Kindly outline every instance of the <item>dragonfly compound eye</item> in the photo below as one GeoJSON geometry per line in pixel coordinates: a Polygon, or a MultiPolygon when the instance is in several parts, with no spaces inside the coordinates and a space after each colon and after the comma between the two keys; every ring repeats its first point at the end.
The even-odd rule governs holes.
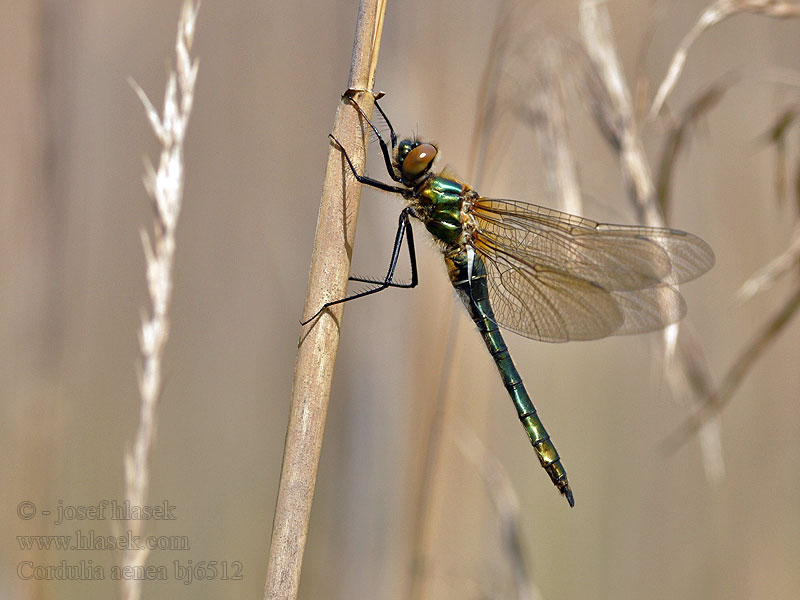
{"type": "Polygon", "coordinates": [[[429,169],[437,153],[436,147],[432,144],[424,143],[413,148],[402,161],[402,174],[407,179],[414,179],[429,169]]]}

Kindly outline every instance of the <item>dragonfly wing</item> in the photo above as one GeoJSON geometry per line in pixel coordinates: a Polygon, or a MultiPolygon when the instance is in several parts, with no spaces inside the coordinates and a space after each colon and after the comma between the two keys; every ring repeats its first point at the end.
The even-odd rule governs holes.
{"type": "Polygon", "coordinates": [[[677,321],[685,315],[686,305],[675,284],[697,277],[713,265],[714,257],[710,247],[697,237],[677,230],[603,224],[565,213],[521,202],[479,198],[470,209],[477,225],[471,241],[486,263],[491,301],[498,324],[532,339],[551,341],[583,340],[651,331],[677,321]]]}
{"type": "Polygon", "coordinates": [[[709,270],[714,265],[714,253],[701,238],[679,230],[636,226],[605,224],[551,209],[516,201],[480,198],[473,203],[472,214],[477,217],[479,233],[495,243],[499,249],[517,253],[538,263],[549,264],[557,268],[569,267],[570,272],[601,284],[608,289],[639,289],[664,282],[676,284],[692,280],[709,270]]]}

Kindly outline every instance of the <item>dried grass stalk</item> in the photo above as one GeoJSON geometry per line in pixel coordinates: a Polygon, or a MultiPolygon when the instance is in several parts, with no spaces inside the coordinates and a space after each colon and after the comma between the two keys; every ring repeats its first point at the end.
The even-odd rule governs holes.
{"type": "MultiPolygon", "coordinates": [[[[586,48],[596,72],[590,91],[597,94],[595,113],[599,120],[601,129],[609,138],[609,143],[618,151],[623,173],[629,182],[630,198],[641,222],[649,226],[664,227],[666,223],[657,201],[651,172],[636,123],[631,96],[622,71],[613,42],[610,20],[604,4],[595,0],[583,0],[580,5],[580,27],[586,48]]],[[[697,392],[713,388],[703,351],[691,328],[674,324],[665,328],[663,336],[667,372],[674,371],[668,379],[677,398],[692,393],[705,401],[707,397],[697,392]],[[678,388],[674,382],[686,382],[678,388]]],[[[721,471],[719,467],[722,455],[720,438],[710,429],[704,431],[704,461],[709,479],[715,479],[721,471]]]]}
{"type": "Polygon", "coordinates": [[[718,0],[705,9],[695,24],[684,37],[676,50],[665,77],[658,89],[649,113],[649,118],[655,118],[661,111],[668,95],[673,90],[687,60],[689,48],[700,36],[713,26],[738,13],[751,13],[780,18],[800,17],[800,6],[787,2],[782,2],[774,0],[718,0]]]}
{"type": "MultiPolygon", "coordinates": [[[[303,328],[298,351],[277,503],[275,511],[264,598],[274,600],[295,598],[297,594],[336,355],[343,305],[339,304],[303,328]]],[[[331,143],[317,226],[307,299],[304,314],[311,315],[328,301],[339,299],[345,295],[354,240],[361,186],[351,175],[340,149],[331,143]]],[[[385,0],[362,0],[360,4],[348,88],[358,90],[372,90],[385,10],[385,0]]],[[[365,152],[365,140],[358,114],[348,102],[342,102],[337,112],[333,133],[347,149],[356,167],[363,171],[365,152]]],[[[356,98],[369,116],[373,107],[373,96],[362,92],[356,98]]]]}

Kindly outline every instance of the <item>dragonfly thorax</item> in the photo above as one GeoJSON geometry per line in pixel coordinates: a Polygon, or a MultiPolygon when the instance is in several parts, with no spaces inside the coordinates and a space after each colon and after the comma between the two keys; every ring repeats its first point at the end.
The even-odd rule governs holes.
{"type": "Polygon", "coordinates": [[[471,217],[464,213],[466,203],[467,207],[471,206],[472,199],[477,195],[467,185],[453,178],[441,174],[437,175],[429,174],[425,180],[414,190],[414,194],[410,199],[416,210],[416,214],[438,241],[447,246],[455,245],[462,246],[468,241],[464,234],[472,231],[470,227],[465,228],[471,221],[471,217]]]}

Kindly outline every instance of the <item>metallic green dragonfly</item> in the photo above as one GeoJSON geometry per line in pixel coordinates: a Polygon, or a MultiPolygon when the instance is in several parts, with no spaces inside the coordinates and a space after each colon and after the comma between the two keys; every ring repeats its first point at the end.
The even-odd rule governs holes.
{"type": "Polygon", "coordinates": [[[346,95],[376,135],[393,185],[359,174],[341,144],[333,136],[356,179],[363,184],[401,195],[407,203],[400,216],[388,272],[382,280],[350,277],[354,280],[376,285],[372,288],[327,304],[303,324],[310,322],[329,306],[396,287],[412,288],[418,284],[416,258],[410,216],[422,222],[442,251],[451,282],[483,338],[541,464],[558,490],[573,507],[573,494],[558,453],[540,419],[508,351],[499,326],[531,339],[553,342],[593,339],[652,331],[682,319],[687,306],[676,285],[700,276],[714,265],[714,251],[700,238],[679,230],[602,223],[520,201],[486,198],[446,172],[436,174],[431,170],[439,149],[433,144],[412,138],[399,141],[386,115],[376,101],[376,106],[389,128],[391,149],[358,104],[346,95]],[[404,237],[407,241],[411,270],[411,283],[395,282],[394,275],[404,237]]]}

